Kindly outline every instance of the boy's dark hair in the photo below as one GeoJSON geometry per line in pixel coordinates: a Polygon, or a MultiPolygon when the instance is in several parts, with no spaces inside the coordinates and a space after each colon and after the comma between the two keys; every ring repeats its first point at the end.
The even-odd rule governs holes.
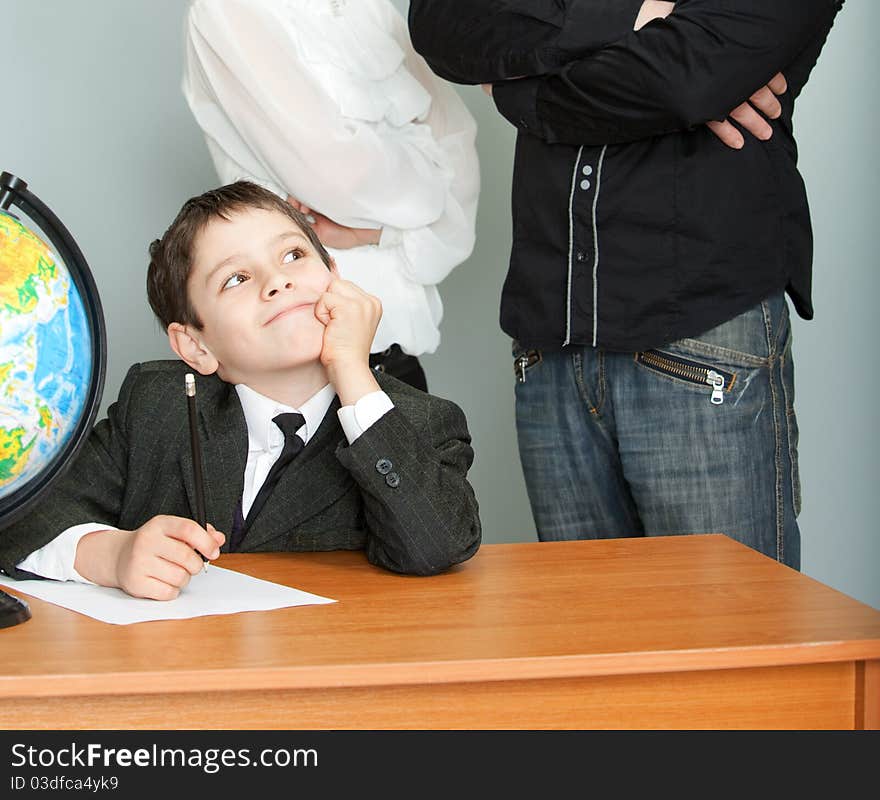
{"type": "Polygon", "coordinates": [[[202,323],[190,302],[187,284],[192,265],[193,246],[197,236],[211,220],[218,218],[228,219],[231,213],[250,208],[278,211],[291,219],[308,239],[329,269],[331,264],[330,257],[303,214],[272,192],[249,181],[239,181],[206,192],[186,201],[174,220],[161,238],[153,241],[149,247],[150,259],[147,278],[147,290],[150,306],[165,329],[174,322],[202,329],[202,323]]]}

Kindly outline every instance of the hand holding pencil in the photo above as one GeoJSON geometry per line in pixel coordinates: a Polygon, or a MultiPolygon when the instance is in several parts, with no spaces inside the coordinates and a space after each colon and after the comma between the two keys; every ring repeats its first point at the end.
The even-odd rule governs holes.
{"type": "Polygon", "coordinates": [[[131,531],[109,530],[87,534],[79,541],[74,568],[84,577],[100,585],[120,588],[129,594],[138,597],[160,600],[174,599],[193,576],[204,569],[200,554],[205,552],[210,560],[219,556],[219,549],[226,537],[209,523],[206,530],[190,519],[175,516],[161,515],[153,517],[137,529],[131,531]]]}
{"type": "Polygon", "coordinates": [[[135,530],[102,530],[87,534],[78,541],[74,567],[79,574],[99,585],[120,588],[133,596],[159,600],[175,599],[193,575],[206,568],[206,561],[219,557],[219,549],[225,541],[225,536],[206,521],[201,452],[198,435],[194,377],[187,373],[185,385],[190,418],[190,444],[192,449],[196,492],[196,521],[179,516],[161,515],[153,517],[135,530]]]}

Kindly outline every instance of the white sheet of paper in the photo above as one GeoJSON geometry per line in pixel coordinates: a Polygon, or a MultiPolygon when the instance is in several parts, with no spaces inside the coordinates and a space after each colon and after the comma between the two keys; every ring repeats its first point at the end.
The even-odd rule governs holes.
{"type": "Polygon", "coordinates": [[[10,588],[105,622],[121,625],[154,620],[181,619],[210,615],[228,614],[246,611],[267,610],[302,605],[334,603],[334,600],[211,565],[207,570],[194,576],[176,599],[169,601],[158,601],[135,598],[118,589],[66,581],[34,580],[16,581],[0,576],[0,585],[10,588]]]}

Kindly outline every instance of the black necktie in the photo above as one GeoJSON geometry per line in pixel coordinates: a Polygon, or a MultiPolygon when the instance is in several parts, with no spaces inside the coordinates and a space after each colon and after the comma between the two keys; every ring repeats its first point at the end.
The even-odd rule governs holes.
{"type": "Polygon", "coordinates": [[[299,454],[305,445],[304,440],[295,434],[305,422],[303,415],[298,413],[283,413],[274,417],[272,421],[277,425],[284,435],[285,441],[281,454],[272,466],[252,503],[247,516],[239,530],[233,530],[233,537],[236,541],[230,541],[230,550],[235,551],[252,523],[259,513],[287,465],[299,454]]]}

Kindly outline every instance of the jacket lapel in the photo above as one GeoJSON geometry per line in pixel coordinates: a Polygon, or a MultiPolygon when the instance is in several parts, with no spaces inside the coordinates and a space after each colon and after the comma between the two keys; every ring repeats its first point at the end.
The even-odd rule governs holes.
{"type": "Polygon", "coordinates": [[[318,430],[303,450],[285,470],[259,515],[254,519],[242,545],[242,551],[251,551],[259,548],[275,538],[287,534],[305,521],[326,508],[352,486],[354,480],[336,458],[335,452],[340,443],[345,442],[345,436],[338,421],[337,411],[341,405],[336,397],[330,406],[318,430]]]}

